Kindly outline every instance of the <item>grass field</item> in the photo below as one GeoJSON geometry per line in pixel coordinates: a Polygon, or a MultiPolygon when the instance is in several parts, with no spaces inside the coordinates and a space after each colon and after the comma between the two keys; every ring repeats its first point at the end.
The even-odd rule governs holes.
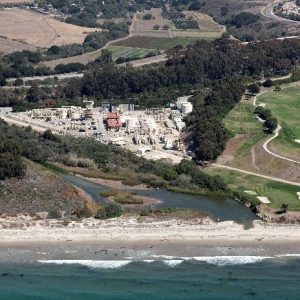
{"type": "MultiPolygon", "coordinates": [[[[271,207],[276,208],[280,208],[283,203],[287,203],[290,210],[300,211],[300,200],[296,193],[300,191],[300,187],[268,180],[257,176],[244,174],[239,172],[223,169],[215,167],[210,167],[203,170],[210,175],[220,175],[228,185],[232,189],[242,192],[249,190],[257,192],[257,196],[266,196],[271,202],[271,207]]],[[[252,196],[250,197],[256,198],[256,196],[252,196]]]]}
{"type": "Polygon", "coordinates": [[[248,100],[248,102],[242,101],[236,105],[224,119],[223,121],[227,129],[235,135],[240,134],[245,135],[245,143],[239,146],[235,154],[238,156],[243,155],[250,151],[251,147],[266,136],[263,131],[263,125],[256,120],[254,113],[255,108],[252,104],[251,100],[248,100]]]}
{"type": "Polygon", "coordinates": [[[137,48],[145,48],[150,49],[165,50],[169,49],[177,45],[180,45],[185,46],[198,40],[200,39],[198,38],[190,37],[186,37],[180,38],[182,37],[174,38],[160,38],[156,37],[138,36],[134,36],[124,40],[120,41],[116,43],[114,43],[114,46],[132,47],[137,48]]]}
{"type": "Polygon", "coordinates": [[[300,157],[300,143],[295,142],[295,140],[300,140],[300,84],[292,87],[285,88],[279,92],[266,93],[258,97],[258,103],[266,103],[266,107],[270,108],[274,116],[278,119],[279,123],[282,127],[282,129],[279,134],[278,138],[274,139],[270,144],[271,148],[278,152],[286,154],[291,157],[296,159],[300,157]]]}
{"type": "MultiPolygon", "coordinates": [[[[46,15],[19,9],[7,9],[3,10],[0,10],[0,36],[5,37],[9,40],[19,42],[19,49],[23,43],[26,50],[26,44],[36,47],[44,48],[45,47],[49,47],[53,45],[62,45],[74,43],[82,43],[89,32],[95,31],[95,29],[82,27],[77,26],[58,21],[46,15]]],[[[0,52],[5,52],[5,47],[2,48],[0,43],[0,52]]]]}

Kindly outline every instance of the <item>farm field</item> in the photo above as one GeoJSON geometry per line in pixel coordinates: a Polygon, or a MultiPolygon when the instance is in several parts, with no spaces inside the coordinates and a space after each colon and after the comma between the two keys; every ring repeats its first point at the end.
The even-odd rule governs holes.
{"type": "Polygon", "coordinates": [[[279,92],[266,93],[258,97],[258,103],[265,103],[266,107],[270,108],[273,114],[278,120],[282,128],[279,134],[279,136],[270,143],[270,147],[276,152],[281,153],[292,158],[296,159],[300,159],[300,143],[298,143],[294,140],[300,140],[300,83],[299,85],[285,88],[279,92]]]}
{"type": "Polygon", "coordinates": [[[122,57],[126,59],[134,57],[142,58],[146,55],[154,51],[155,52],[157,51],[155,50],[148,49],[142,48],[138,48],[124,47],[114,46],[110,46],[106,48],[106,49],[112,52],[112,56],[113,60],[117,60],[118,58],[122,57]]]}
{"type": "Polygon", "coordinates": [[[129,38],[115,43],[114,42],[114,46],[133,47],[152,49],[162,50],[166,50],[178,45],[186,46],[186,45],[197,41],[199,38],[192,37],[164,38],[155,37],[139,36],[133,36],[129,38]]]}
{"type": "Polygon", "coordinates": [[[299,198],[297,194],[300,190],[300,187],[295,186],[266,179],[257,176],[244,174],[236,171],[228,170],[212,166],[213,167],[205,168],[203,171],[211,175],[218,175],[222,177],[229,187],[233,189],[241,192],[248,191],[254,191],[258,194],[250,197],[257,200],[256,196],[263,196],[267,197],[271,202],[270,206],[274,208],[280,208],[283,203],[288,204],[290,210],[300,211],[300,202],[299,198]]]}
{"type": "Polygon", "coordinates": [[[171,37],[169,30],[165,29],[164,30],[164,26],[170,27],[171,23],[169,20],[163,18],[161,14],[161,9],[152,9],[139,13],[137,13],[133,21],[132,30],[132,35],[137,36],[142,36],[165,37],[171,37]],[[143,19],[146,15],[151,15],[152,17],[151,19],[147,20],[143,19]],[[154,26],[158,26],[158,29],[156,30],[153,29],[154,26]]]}
{"type": "MultiPolygon", "coordinates": [[[[102,49],[98,49],[98,50],[86,53],[76,56],[59,59],[50,61],[46,61],[42,63],[50,68],[54,68],[56,65],[61,64],[75,63],[78,62],[84,64],[88,64],[88,63],[93,61],[101,55],[101,53],[102,49]]],[[[115,60],[120,57],[124,57],[126,58],[134,56],[138,56],[143,57],[148,53],[155,51],[155,49],[150,49],[135,47],[131,47],[115,46],[115,43],[114,46],[109,46],[105,49],[107,49],[112,52],[113,60],[115,60]]]]}
{"type": "Polygon", "coordinates": [[[36,50],[36,47],[29,45],[25,43],[13,40],[8,39],[3,37],[0,37],[0,55],[3,54],[11,53],[17,51],[27,50],[34,51],[36,50]]]}
{"type": "MultiPolygon", "coordinates": [[[[36,47],[42,48],[49,47],[53,45],[61,45],[75,43],[82,43],[89,32],[95,31],[95,29],[76,26],[58,21],[48,16],[26,10],[14,9],[5,9],[0,11],[0,36],[8,38],[7,39],[27,44],[36,47]]],[[[0,46],[0,51],[4,53],[5,48],[0,46]]],[[[26,49],[26,45],[24,45],[24,49],[26,49]]]]}
{"type": "Polygon", "coordinates": [[[222,26],[214,22],[210,16],[200,13],[189,11],[183,11],[185,17],[178,19],[170,20],[162,17],[160,9],[153,9],[151,10],[142,12],[137,14],[133,21],[133,26],[132,35],[135,36],[158,37],[185,37],[208,38],[216,38],[220,37],[225,30],[224,26],[222,26]],[[143,18],[147,17],[151,16],[151,18],[146,20],[143,18]]]}

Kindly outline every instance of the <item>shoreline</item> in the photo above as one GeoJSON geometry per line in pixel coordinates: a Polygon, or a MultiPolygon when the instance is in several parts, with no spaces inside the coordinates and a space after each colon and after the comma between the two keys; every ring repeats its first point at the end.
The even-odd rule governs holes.
{"type": "Polygon", "coordinates": [[[91,218],[70,221],[50,219],[38,219],[27,216],[21,216],[19,215],[14,217],[0,216],[0,247],[6,244],[13,243],[32,243],[81,242],[118,241],[125,242],[154,241],[165,241],[180,242],[184,241],[207,242],[238,242],[242,243],[257,242],[261,244],[267,242],[296,242],[300,244],[300,228],[299,224],[286,224],[268,223],[258,220],[253,221],[253,226],[246,229],[243,224],[234,223],[233,221],[215,222],[208,218],[187,220],[177,219],[167,219],[159,220],[150,218],[140,221],[136,216],[124,216],[119,218],[104,220],[99,220],[91,218]]]}
{"type": "Polygon", "coordinates": [[[87,219],[63,225],[63,220],[42,220],[32,221],[29,216],[21,220],[19,216],[14,218],[10,217],[0,218],[0,263],[36,263],[42,260],[65,260],[116,261],[168,260],[184,258],[222,256],[235,257],[260,256],[264,257],[271,256],[300,256],[300,225],[292,225],[265,223],[261,221],[254,221],[251,229],[245,229],[243,225],[229,221],[216,223],[207,218],[203,220],[181,220],[177,219],[161,220],[149,220],[145,222],[139,222],[133,217],[123,217],[116,219],[103,220],[87,219]]]}

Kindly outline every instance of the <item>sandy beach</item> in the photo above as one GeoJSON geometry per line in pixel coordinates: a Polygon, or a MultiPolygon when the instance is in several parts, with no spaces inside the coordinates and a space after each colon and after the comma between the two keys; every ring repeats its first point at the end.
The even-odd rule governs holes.
{"type": "Polygon", "coordinates": [[[246,229],[242,224],[238,224],[231,221],[215,223],[208,218],[203,220],[180,220],[176,219],[166,220],[152,220],[141,222],[135,217],[129,217],[127,216],[115,219],[106,220],[86,219],[79,221],[68,222],[64,221],[43,219],[44,220],[35,220],[31,217],[27,216],[5,217],[3,215],[0,219],[0,248],[3,247],[22,245],[38,244],[49,245],[58,243],[81,244],[101,244],[111,245],[116,244],[125,246],[128,244],[138,244],[142,247],[143,245],[148,247],[151,244],[163,244],[208,245],[259,245],[270,244],[299,246],[299,254],[300,252],[300,225],[266,223],[261,221],[254,221],[252,228],[246,229]]]}

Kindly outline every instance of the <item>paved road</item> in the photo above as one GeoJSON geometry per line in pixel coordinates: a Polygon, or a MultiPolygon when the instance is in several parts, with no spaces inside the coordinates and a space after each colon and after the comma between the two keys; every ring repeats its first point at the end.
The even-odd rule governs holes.
{"type": "MultiPolygon", "coordinates": [[[[59,81],[60,80],[72,78],[82,78],[84,74],[85,73],[66,73],[64,74],[59,74],[43,76],[22,77],[19,79],[21,79],[25,82],[36,80],[42,80],[49,79],[57,77],[59,81]]],[[[15,78],[11,78],[6,80],[8,81],[6,82],[13,82],[17,79],[15,78]]]]}
{"type": "Polygon", "coordinates": [[[261,9],[261,15],[269,19],[280,21],[288,22],[293,23],[298,23],[298,21],[296,21],[280,17],[276,15],[275,15],[273,11],[276,5],[282,2],[287,1],[285,0],[276,0],[261,9]]]}
{"type": "MultiPolygon", "coordinates": [[[[22,79],[24,83],[35,80],[42,80],[54,78],[58,78],[58,80],[61,80],[73,78],[81,78],[85,75],[82,71],[81,73],[73,73],[57,74],[45,76],[22,77],[19,79],[22,79]]],[[[151,64],[162,62],[167,60],[167,55],[165,54],[161,54],[163,55],[159,55],[147,58],[140,59],[132,61],[128,63],[123,63],[115,66],[125,66],[128,64],[132,65],[132,67],[136,68],[151,64]]],[[[11,78],[6,80],[8,81],[6,82],[13,82],[17,79],[15,78],[11,78]]]]}
{"type": "Polygon", "coordinates": [[[257,173],[248,171],[241,169],[228,166],[219,164],[212,164],[213,166],[221,168],[230,170],[239,172],[244,174],[257,176],[263,178],[270,180],[272,180],[278,182],[289,184],[291,185],[300,186],[300,183],[286,180],[275,177],[264,175],[257,173]]]}

